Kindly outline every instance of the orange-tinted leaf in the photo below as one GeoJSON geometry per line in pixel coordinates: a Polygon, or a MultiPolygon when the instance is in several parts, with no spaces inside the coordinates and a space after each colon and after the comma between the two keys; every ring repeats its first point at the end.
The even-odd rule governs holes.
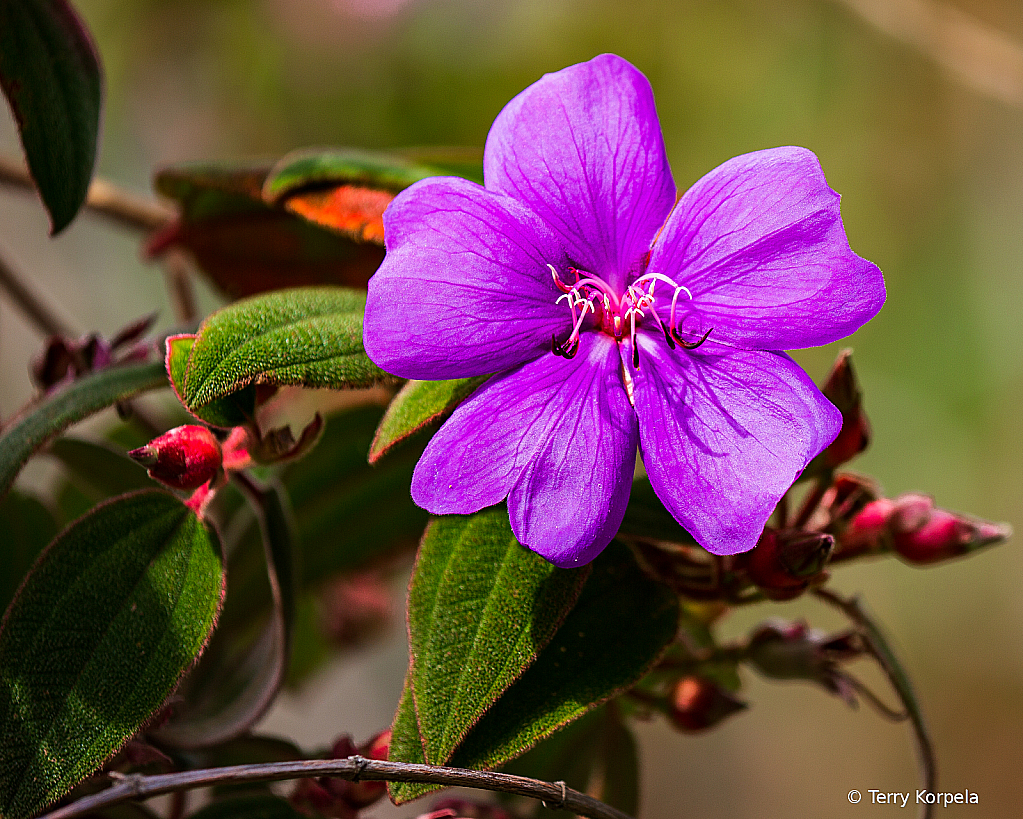
{"type": "Polygon", "coordinates": [[[285,209],[311,222],[338,232],[358,242],[365,242],[383,245],[384,237],[383,214],[395,195],[388,191],[353,185],[342,185],[334,188],[306,191],[290,197],[284,201],[285,209]]]}

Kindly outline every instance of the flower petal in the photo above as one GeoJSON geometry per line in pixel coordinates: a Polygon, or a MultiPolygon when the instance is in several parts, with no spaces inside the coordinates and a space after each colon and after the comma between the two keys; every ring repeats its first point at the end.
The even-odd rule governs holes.
{"type": "Polygon", "coordinates": [[[656,243],[648,270],[665,274],[690,290],[694,300],[679,302],[693,311],[680,322],[687,333],[698,337],[713,327],[712,338],[737,346],[780,350],[822,345],[851,334],[880,310],[885,298],[884,281],[877,267],[851,252],[841,220],[839,197],[827,184],[816,156],[803,148],[785,147],[743,155],[727,161],[699,181],[682,196],[656,243]]]}
{"type": "Polygon", "coordinates": [[[572,329],[570,310],[555,302],[560,295],[547,264],[563,265],[566,258],[557,238],[535,215],[511,199],[459,178],[430,178],[413,185],[393,200],[384,216],[387,253],[382,265],[370,280],[363,339],[370,359],[389,372],[404,378],[443,379],[484,375],[514,367],[550,351],[552,333],[563,339],[572,329]]]}
{"type": "Polygon", "coordinates": [[[650,83],[636,68],[616,55],[607,54],[547,75],[516,96],[499,114],[488,135],[483,159],[486,188],[510,195],[529,206],[562,236],[574,266],[605,279],[617,292],[625,288],[627,272],[639,268],[650,245],[675,201],[676,192],[667,161],[650,83]]]}
{"type": "Polygon", "coordinates": [[[622,360],[634,381],[635,408],[639,419],[641,452],[653,489],[668,509],[704,548],[715,554],[732,554],[752,549],[777,503],[809,461],[833,440],[841,427],[841,414],[785,353],[737,350],[709,341],[694,352],[670,351],[661,338],[639,333],[640,369],[632,368],[631,343],[622,343],[622,360]]]}
{"type": "Polygon", "coordinates": [[[600,333],[583,333],[577,354],[571,361],[548,354],[511,373],[494,377],[458,408],[430,442],[416,468],[412,484],[413,500],[434,514],[469,514],[508,498],[511,525],[518,541],[560,567],[578,566],[590,561],[608,544],[620,526],[631,487],[638,433],[635,415],[623,387],[615,341],[600,333]]]}

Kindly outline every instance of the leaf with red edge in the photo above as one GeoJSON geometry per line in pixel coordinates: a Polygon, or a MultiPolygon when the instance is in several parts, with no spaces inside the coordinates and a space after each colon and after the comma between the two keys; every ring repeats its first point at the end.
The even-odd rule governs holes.
{"type": "Polygon", "coordinates": [[[0,815],[7,819],[24,819],[56,800],[110,757],[160,708],[175,685],[203,650],[216,621],[225,587],[219,538],[183,502],[164,492],[143,490],[99,506],[58,535],[37,562],[0,623],[0,815]]]}

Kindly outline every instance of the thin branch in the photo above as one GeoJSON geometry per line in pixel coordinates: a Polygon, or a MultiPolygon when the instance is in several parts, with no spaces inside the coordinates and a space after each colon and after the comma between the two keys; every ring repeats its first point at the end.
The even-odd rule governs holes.
{"type": "Polygon", "coordinates": [[[75,333],[35,294],[27,287],[4,259],[0,255],[0,287],[33,324],[46,336],[74,337],[75,333]]]}
{"type": "MultiPolygon", "coordinates": [[[[88,190],[85,207],[114,221],[121,225],[135,230],[152,231],[164,226],[175,217],[174,210],[154,200],[137,196],[101,179],[94,179],[88,190]]],[[[36,189],[31,176],[25,165],[8,157],[0,156],[0,183],[31,190],[36,189]]]]}
{"type": "Polygon", "coordinates": [[[346,759],[324,760],[309,760],[233,766],[148,776],[137,774],[126,776],[106,790],[84,797],[44,815],[39,819],[70,819],[113,805],[136,799],[145,799],[163,794],[227,783],[279,781],[327,776],[353,781],[389,781],[437,784],[449,787],[466,787],[507,793],[542,800],[550,807],[559,808],[589,819],[630,819],[628,815],[591,797],[565,786],[563,782],[552,783],[509,774],[375,760],[355,756],[346,759]]]}
{"type": "MultiPolygon", "coordinates": [[[[856,598],[845,599],[827,589],[819,588],[812,591],[817,597],[838,608],[858,627],[868,650],[880,666],[903,705],[912,725],[916,741],[922,777],[927,791],[935,793],[937,777],[934,748],[909,681],[880,631],[856,598]]],[[[925,803],[920,814],[923,819],[929,819],[933,814],[933,806],[925,803]]]]}

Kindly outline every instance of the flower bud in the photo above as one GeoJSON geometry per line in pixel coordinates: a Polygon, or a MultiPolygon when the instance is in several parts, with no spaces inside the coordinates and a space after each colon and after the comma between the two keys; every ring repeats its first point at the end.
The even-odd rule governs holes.
{"type": "Polygon", "coordinates": [[[868,504],[854,517],[842,537],[842,548],[857,551],[872,551],[893,550],[908,563],[928,564],[967,554],[980,548],[1000,542],[1009,536],[1011,530],[1006,524],[996,524],[935,507],[933,499],[925,495],[909,493],[894,499],[880,499],[868,504]]]}
{"type": "Polygon", "coordinates": [[[843,464],[867,448],[871,437],[870,423],[862,409],[862,394],[851,363],[851,350],[847,349],[840,353],[822,389],[822,393],[839,409],[842,415],[842,427],[837,437],[826,449],[822,455],[827,467],[834,468],[843,464]]]}
{"type": "Polygon", "coordinates": [[[749,638],[746,658],[765,677],[784,680],[799,679],[817,683],[848,702],[853,703],[854,692],[839,668],[839,663],[861,656],[863,650],[859,636],[853,631],[830,636],[810,628],[803,622],[769,622],[758,627],[749,638]]]}
{"type": "Polygon", "coordinates": [[[677,729],[686,733],[699,732],[713,727],[729,716],[745,709],[747,705],[730,692],[711,679],[695,675],[679,678],[673,689],[669,699],[668,717],[677,729]]]}
{"type": "Polygon", "coordinates": [[[206,483],[216,475],[222,464],[222,451],[219,441],[207,428],[195,425],[187,425],[173,429],[142,447],[128,452],[129,456],[148,469],[150,477],[170,487],[180,489],[195,489],[206,483]]]}
{"type": "Polygon", "coordinates": [[[790,599],[800,594],[812,583],[822,579],[823,572],[834,546],[834,539],[831,535],[800,530],[777,530],[766,528],[756,548],[744,555],[740,563],[754,583],[771,599],[780,600],[790,599]]]}
{"type": "MultiPolygon", "coordinates": [[[[347,790],[344,795],[344,801],[350,806],[357,809],[362,809],[376,802],[386,794],[386,783],[382,781],[349,781],[347,790]]],[[[368,759],[386,761],[388,757],[391,734],[391,730],[385,730],[372,738],[358,748],[358,753],[368,759]]]]}
{"type": "MultiPolygon", "coordinates": [[[[378,801],[386,792],[386,783],[382,781],[349,780],[336,777],[325,776],[315,779],[301,780],[290,797],[291,804],[304,813],[341,819],[354,819],[361,810],[378,801]]],[[[357,747],[349,734],[340,735],[333,745],[328,758],[345,759],[358,755],[374,760],[387,760],[391,732],[387,730],[378,734],[362,745],[357,747]]]]}

